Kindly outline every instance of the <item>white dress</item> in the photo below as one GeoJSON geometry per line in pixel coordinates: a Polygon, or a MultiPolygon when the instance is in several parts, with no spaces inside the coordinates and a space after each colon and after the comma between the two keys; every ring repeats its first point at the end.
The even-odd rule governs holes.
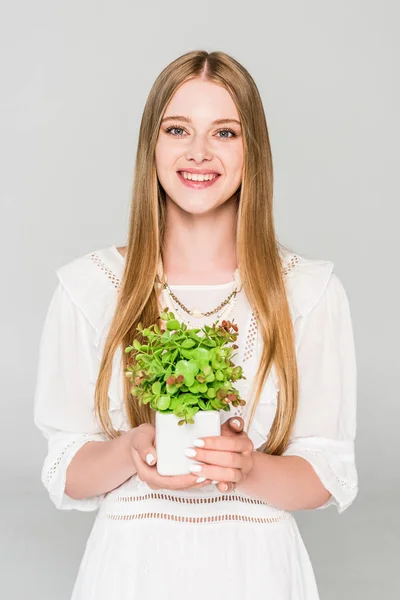
{"type": "MultiPolygon", "coordinates": [[[[319,596],[312,566],[293,514],[237,491],[223,495],[212,483],[202,489],[178,491],[151,489],[135,475],[110,493],[80,500],[71,499],[64,493],[66,470],[75,453],[89,440],[107,441],[95,419],[93,397],[98,370],[125,263],[114,245],[86,254],[57,269],[58,282],[49,306],[40,342],[39,364],[34,404],[34,422],[48,441],[48,451],[43,464],[42,481],[57,509],[89,511],[99,509],[82,558],[71,600],[195,600],[229,598],[233,600],[318,600],[319,596]]],[[[356,364],[351,316],[346,292],[330,261],[308,259],[285,251],[285,280],[294,327],[299,374],[299,407],[290,443],[284,454],[301,456],[308,461],[332,496],[320,509],[334,504],[340,514],[354,501],[358,488],[354,451],[356,424],[356,364]]],[[[247,379],[235,383],[244,398],[256,370],[262,347],[256,321],[242,289],[232,316],[239,327],[237,364],[242,364],[247,379]]],[[[278,388],[276,373],[272,370],[264,388],[249,434],[256,450],[266,440],[275,414],[278,388]]],[[[220,303],[234,287],[232,282],[220,285],[179,285],[171,286],[184,304],[207,311],[220,303]]],[[[129,430],[122,402],[122,377],[118,352],[115,357],[109,394],[111,418],[116,429],[129,430]]],[[[221,423],[236,413],[246,418],[247,407],[221,413],[221,423]]],[[[214,316],[198,320],[200,325],[213,322],[214,316]]]]}

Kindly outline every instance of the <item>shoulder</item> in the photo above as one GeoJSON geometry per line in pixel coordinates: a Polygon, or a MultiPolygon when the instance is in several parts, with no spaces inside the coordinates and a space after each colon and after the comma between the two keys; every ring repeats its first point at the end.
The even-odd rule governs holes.
{"type": "Polygon", "coordinates": [[[55,272],[59,281],[74,303],[78,306],[95,329],[99,331],[116,301],[124,267],[124,259],[114,245],[103,248],[97,249],[80,256],[57,268],[55,272]]]}
{"type": "Polygon", "coordinates": [[[334,272],[334,261],[327,259],[319,259],[306,257],[292,251],[282,248],[280,251],[282,266],[288,299],[293,318],[304,316],[308,313],[317,305],[324,295],[331,281],[336,286],[341,285],[340,281],[334,272]]]}

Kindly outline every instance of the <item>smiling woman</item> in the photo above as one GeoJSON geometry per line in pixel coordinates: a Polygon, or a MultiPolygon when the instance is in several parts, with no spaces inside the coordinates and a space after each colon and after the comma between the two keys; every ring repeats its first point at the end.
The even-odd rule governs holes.
{"type": "MultiPolygon", "coordinates": [[[[57,269],[58,284],[51,301],[42,333],[35,401],[35,423],[49,441],[41,479],[58,509],[99,510],[76,579],[71,600],[172,600],[216,600],[229,595],[230,600],[317,600],[319,596],[311,563],[292,511],[333,506],[341,513],[351,505],[358,491],[354,452],[356,409],[356,367],[351,315],[346,293],[329,260],[310,260],[283,247],[276,238],[273,217],[273,174],[268,132],[262,102],[253,79],[243,66],[224,53],[200,51],[186,53],[167,66],[154,82],[144,109],[139,136],[128,241],[125,248],[105,247],[77,258],[57,269]],[[158,473],[154,410],[133,396],[127,376],[127,346],[145,342],[138,326],[163,325],[159,314],[168,306],[180,321],[196,329],[216,322],[223,328],[235,324],[238,330],[237,353],[231,367],[241,366],[245,377],[235,382],[241,401],[220,412],[221,435],[191,440],[184,453],[194,461],[188,474],[164,477],[158,473]]],[[[217,379],[210,398],[223,391],[217,379]]],[[[185,358],[183,348],[175,341],[181,359],[185,358]]]]}
{"type": "MultiPolygon", "coordinates": [[[[234,204],[228,201],[233,198],[239,187],[242,179],[243,157],[243,143],[240,118],[235,103],[227,89],[203,76],[188,79],[179,86],[168,105],[163,117],[155,150],[156,167],[159,181],[164,191],[167,211],[174,223],[180,211],[191,211],[195,208],[197,214],[207,215],[224,205],[224,215],[228,209],[232,215],[226,220],[230,221],[235,218],[234,204]],[[194,190],[194,194],[188,194],[188,190],[194,190]],[[223,115],[219,118],[215,119],[215,115],[223,115]],[[200,196],[197,191],[205,191],[200,196]]],[[[189,219],[186,214],[183,219],[189,219]]]]}

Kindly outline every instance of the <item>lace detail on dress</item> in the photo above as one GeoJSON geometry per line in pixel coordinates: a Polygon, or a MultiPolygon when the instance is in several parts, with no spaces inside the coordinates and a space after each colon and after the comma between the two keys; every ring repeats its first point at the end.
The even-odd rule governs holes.
{"type": "Polygon", "coordinates": [[[119,290],[120,286],[120,278],[118,278],[115,274],[100,258],[96,253],[91,253],[90,256],[91,260],[103,271],[111,282],[114,287],[119,290]]]}
{"type": "MultiPolygon", "coordinates": [[[[355,489],[358,487],[358,483],[350,483],[349,481],[339,478],[332,470],[331,472],[331,476],[336,480],[338,484],[349,489],[355,489]]],[[[313,448],[302,448],[302,451],[311,454],[323,456],[325,452],[321,449],[313,448]]]]}
{"type": "Polygon", "coordinates": [[[67,451],[72,446],[76,443],[76,439],[67,445],[60,454],[57,459],[47,471],[44,476],[44,482],[48,484],[49,484],[52,479],[57,471],[58,467],[67,451]]]}
{"type": "MultiPolygon", "coordinates": [[[[95,251],[89,255],[92,261],[106,274],[108,278],[115,287],[119,289],[121,284],[121,280],[101,259],[95,251]]],[[[288,263],[283,267],[282,272],[285,277],[298,263],[299,261],[299,255],[293,254],[288,263]]]]}
{"type": "Polygon", "coordinates": [[[255,504],[269,506],[266,502],[252,497],[246,497],[235,494],[222,494],[218,496],[192,498],[192,497],[175,496],[171,494],[160,492],[152,492],[138,496],[130,495],[132,496],[118,496],[115,500],[118,502],[132,502],[153,499],[166,500],[180,503],[191,504],[212,504],[227,501],[237,501],[249,504],[255,504]]]}
{"type": "Polygon", "coordinates": [[[244,361],[250,360],[252,358],[255,346],[255,342],[257,337],[257,321],[256,317],[253,312],[252,315],[249,328],[247,333],[245,350],[244,353],[244,361]]]}
{"type": "MultiPolygon", "coordinates": [[[[123,521],[149,519],[162,519],[187,523],[212,523],[226,521],[239,521],[257,523],[276,523],[293,518],[291,512],[277,508],[259,499],[243,494],[238,490],[223,494],[187,495],[183,493],[166,490],[161,490],[135,494],[127,490],[126,494],[121,493],[117,494],[112,493],[108,494],[100,510],[100,515],[107,519],[123,521]]],[[[137,482],[133,476],[132,483],[136,486],[137,482]]]]}
{"type": "Polygon", "coordinates": [[[289,513],[273,517],[254,517],[246,515],[230,514],[201,517],[174,515],[157,512],[145,512],[147,513],[125,514],[120,514],[106,513],[105,517],[108,519],[117,520],[132,520],[154,518],[164,519],[172,521],[191,523],[208,523],[226,521],[240,521],[258,523],[275,523],[286,520],[293,517],[289,513]]]}
{"type": "MultiPolygon", "coordinates": [[[[58,457],[48,470],[44,473],[44,483],[49,484],[56,473],[62,460],[69,449],[80,440],[74,439],[65,446],[62,451],[58,456],[58,457]]],[[[87,433],[82,435],[83,439],[92,437],[93,434],[87,433]]]]}
{"type": "Polygon", "coordinates": [[[298,255],[294,254],[293,255],[289,261],[284,267],[282,271],[283,275],[285,276],[298,264],[299,260],[299,259],[298,255]]]}
{"type": "MultiPolygon", "coordinates": [[[[253,357],[254,350],[256,346],[257,339],[258,333],[258,327],[256,315],[253,311],[252,313],[247,333],[242,363],[242,366],[245,368],[246,363],[253,357]]],[[[240,416],[242,417],[245,406],[238,405],[235,409],[232,416],[240,416]]],[[[246,378],[243,392],[241,396],[243,398],[247,398],[250,381],[246,378]]]]}

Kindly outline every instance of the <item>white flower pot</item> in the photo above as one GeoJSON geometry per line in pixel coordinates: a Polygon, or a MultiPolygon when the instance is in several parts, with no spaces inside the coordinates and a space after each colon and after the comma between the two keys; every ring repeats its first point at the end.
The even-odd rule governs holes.
{"type": "Polygon", "coordinates": [[[187,457],[184,453],[185,449],[193,446],[194,440],[200,437],[213,436],[217,436],[221,435],[221,426],[220,411],[214,410],[210,411],[200,411],[195,415],[193,424],[184,423],[183,425],[177,425],[181,418],[172,413],[162,413],[156,410],[156,430],[157,470],[160,475],[180,475],[190,473],[189,466],[196,461],[196,457],[192,458],[187,457]]]}

